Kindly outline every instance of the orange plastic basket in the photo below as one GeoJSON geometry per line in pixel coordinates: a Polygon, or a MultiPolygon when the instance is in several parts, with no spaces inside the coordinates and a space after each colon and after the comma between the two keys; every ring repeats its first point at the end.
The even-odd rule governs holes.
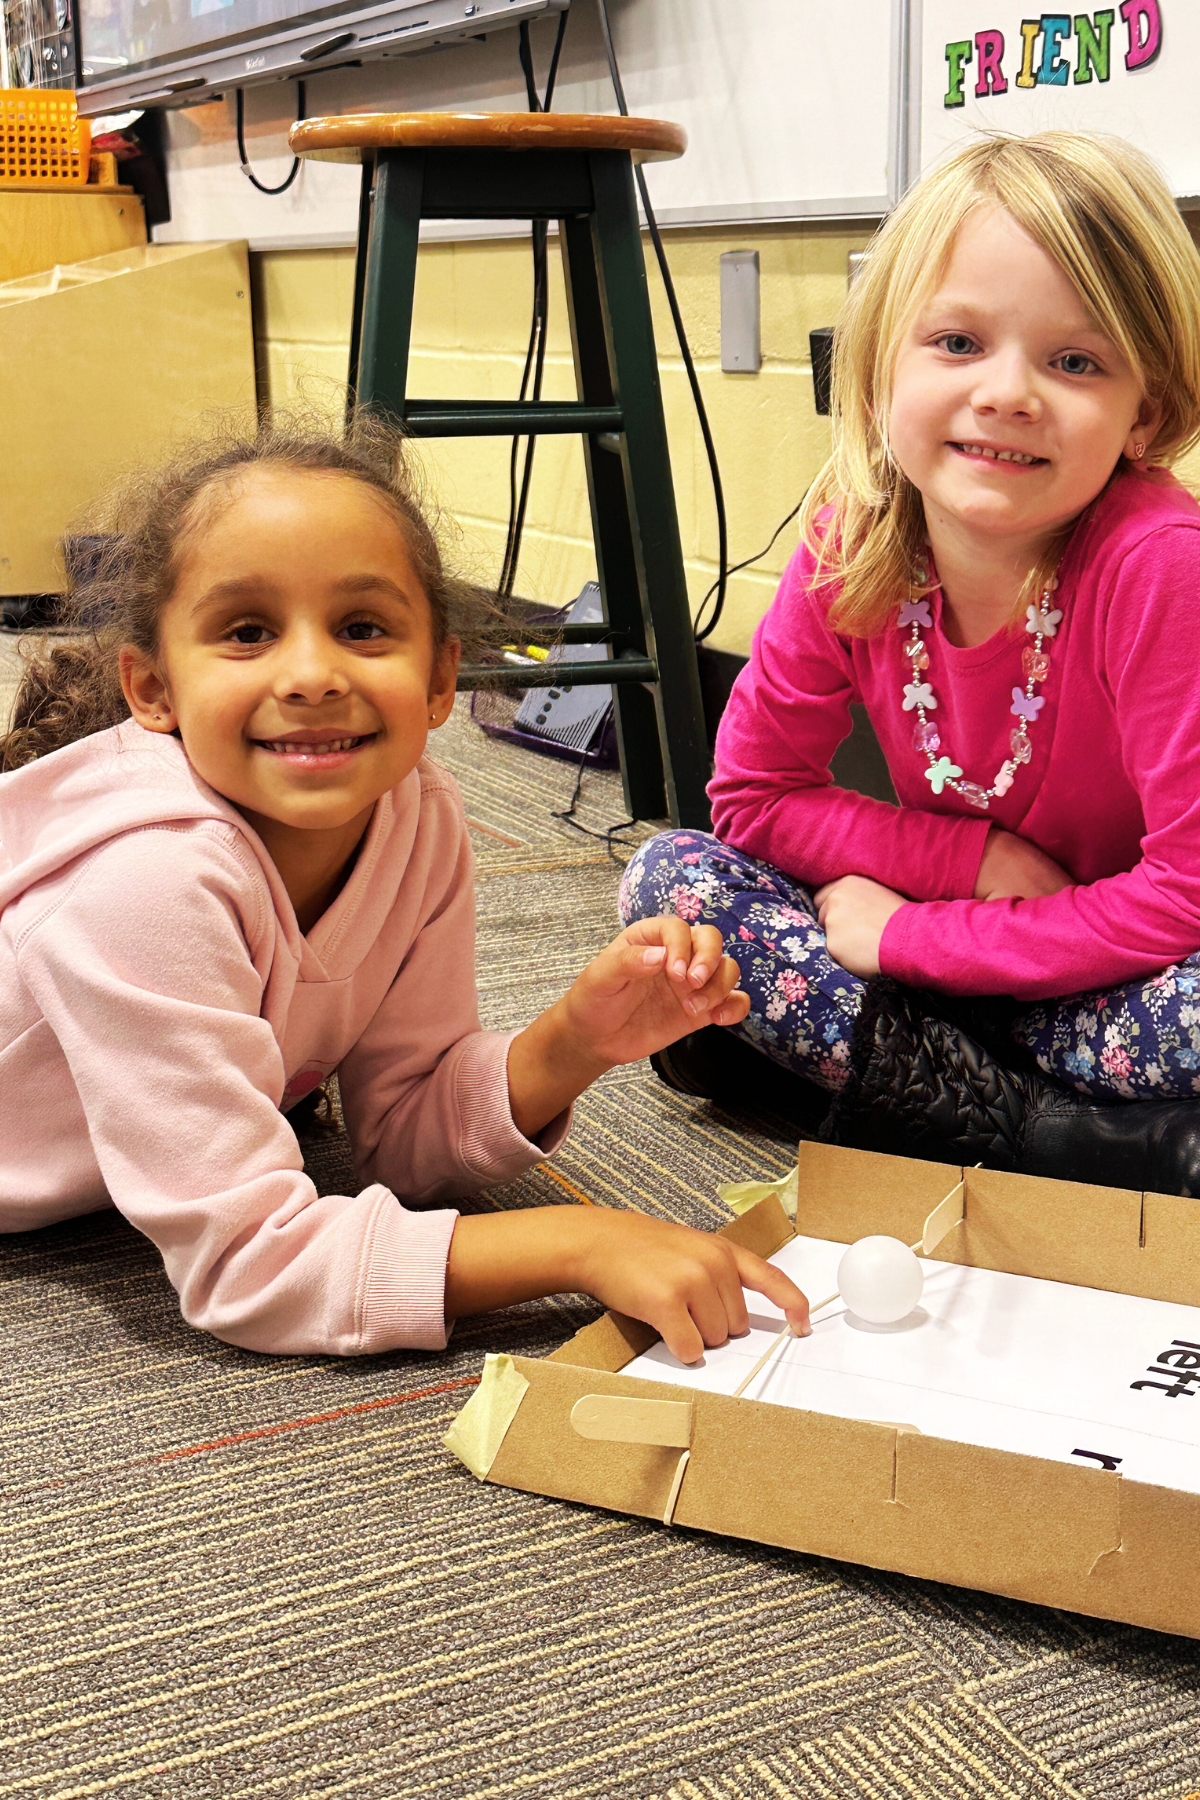
{"type": "Polygon", "coordinates": [[[52,190],[83,188],[88,181],[91,132],[90,121],[78,119],[75,95],[71,90],[0,89],[0,187],[38,188],[52,190]]]}

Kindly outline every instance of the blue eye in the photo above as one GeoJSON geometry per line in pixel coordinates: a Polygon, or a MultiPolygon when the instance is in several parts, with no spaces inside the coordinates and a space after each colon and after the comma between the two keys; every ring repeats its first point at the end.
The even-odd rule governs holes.
{"type": "Polygon", "coordinates": [[[953,357],[962,357],[973,353],[976,348],[975,342],[968,334],[955,332],[945,334],[937,340],[938,346],[944,350],[953,357]]]}
{"type": "Polygon", "coordinates": [[[1096,371],[1097,367],[1094,361],[1083,353],[1075,352],[1070,352],[1063,355],[1059,360],[1059,367],[1069,375],[1080,375],[1096,371]]]}

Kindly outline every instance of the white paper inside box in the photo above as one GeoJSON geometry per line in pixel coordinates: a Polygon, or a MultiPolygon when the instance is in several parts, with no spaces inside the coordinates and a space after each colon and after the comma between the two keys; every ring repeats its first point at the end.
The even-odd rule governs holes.
{"type": "MultiPolygon", "coordinates": [[[[512,1358],[508,1393],[495,1414],[485,1476],[495,1483],[660,1520],[672,1502],[673,1524],[883,1568],[1186,1635],[1200,1636],[1200,1494],[1139,1482],[1100,1466],[1045,1459],[929,1435],[911,1429],[621,1375],[656,1340],[647,1326],[608,1313],[544,1360],[512,1358]],[[580,1435],[571,1413],[590,1396],[673,1402],[665,1443],[607,1441],[580,1435]]],[[[1200,1201],[925,1163],[803,1143],[795,1226],[773,1195],[727,1226],[723,1234],[763,1256],[771,1256],[798,1234],[843,1244],[881,1233],[909,1243],[920,1237],[925,1218],[960,1174],[964,1181],[964,1220],[936,1250],[938,1260],[1193,1307],[1200,1302],[1200,1201]]]]}

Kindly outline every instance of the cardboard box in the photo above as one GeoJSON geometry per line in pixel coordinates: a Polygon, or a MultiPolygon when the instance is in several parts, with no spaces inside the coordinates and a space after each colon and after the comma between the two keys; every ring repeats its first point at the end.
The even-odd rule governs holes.
{"type": "MultiPolygon", "coordinates": [[[[951,1442],[902,1427],[856,1421],[621,1376],[621,1370],[656,1340],[650,1327],[610,1312],[543,1360],[490,1358],[486,1379],[446,1440],[483,1477],[499,1484],[650,1518],[673,1516],[673,1524],[891,1570],[1179,1634],[1200,1636],[1200,1495],[1142,1484],[1113,1472],[951,1442]],[[580,1435],[571,1411],[590,1395],[674,1403],[647,1432],[659,1442],[605,1442],[580,1435]]],[[[1188,1304],[1200,1303],[1200,1201],[967,1169],[964,1222],[935,1251],[939,1260],[1188,1304]]],[[[947,1166],[819,1145],[801,1146],[796,1225],[773,1194],[727,1226],[722,1234],[766,1258],[797,1233],[846,1243],[879,1232],[911,1243],[954,1177],[947,1166]]]]}

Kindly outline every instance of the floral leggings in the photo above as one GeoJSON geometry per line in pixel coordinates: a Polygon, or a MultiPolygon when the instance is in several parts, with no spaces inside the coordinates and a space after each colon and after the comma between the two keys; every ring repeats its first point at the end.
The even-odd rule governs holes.
{"type": "MultiPolygon", "coordinates": [[[[770,1057],[825,1089],[837,1089],[848,1076],[850,1038],[866,984],[830,958],[809,889],[774,868],[697,831],[672,831],[641,844],[626,868],[619,893],[622,922],[673,912],[686,921],[716,924],[741,971],[740,986],[751,998],[751,1011],[736,1031],[770,1057]]],[[[1116,990],[1038,1004],[1019,1015],[1011,1030],[1047,1073],[1086,1094],[1117,1100],[1190,1097],[1200,1092],[1200,957],[1199,953],[1151,978],[1116,990]]]]}

